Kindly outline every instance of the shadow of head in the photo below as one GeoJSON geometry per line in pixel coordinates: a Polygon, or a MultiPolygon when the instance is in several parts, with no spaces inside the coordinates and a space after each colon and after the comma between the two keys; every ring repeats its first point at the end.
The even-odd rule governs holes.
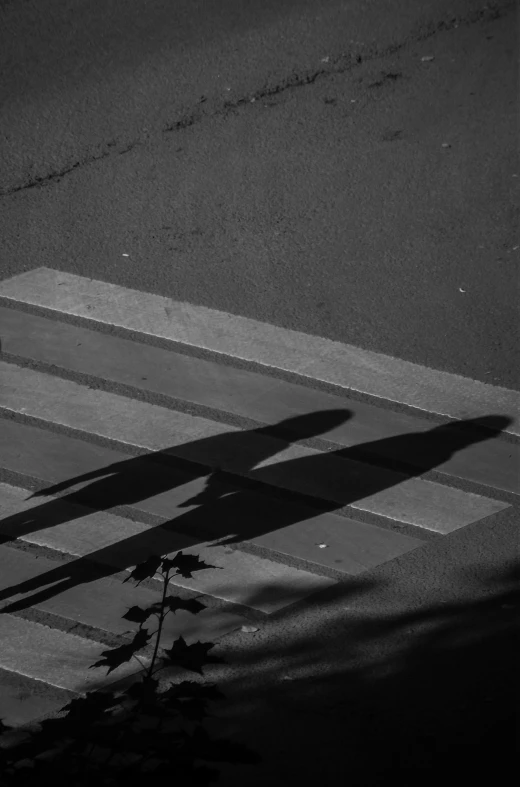
{"type": "Polygon", "coordinates": [[[314,437],[325,434],[340,426],[353,417],[352,411],[345,409],[333,409],[329,410],[318,411],[292,417],[261,429],[262,433],[274,437],[281,438],[304,439],[314,437]]]}
{"type": "Polygon", "coordinates": [[[513,419],[507,416],[501,415],[488,415],[474,418],[455,421],[443,425],[432,430],[432,433],[437,433],[442,435],[443,440],[450,443],[455,448],[461,448],[467,445],[493,438],[504,431],[509,426],[513,423],[513,419]]]}

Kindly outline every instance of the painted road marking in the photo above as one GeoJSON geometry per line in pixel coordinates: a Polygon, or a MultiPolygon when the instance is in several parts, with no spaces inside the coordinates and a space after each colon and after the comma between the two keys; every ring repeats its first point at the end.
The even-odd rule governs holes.
{"type": "MultiPolygon", "coordinates": [[[[161,599],[160,588],[155,591],[108,577],[74,586],[61,592],[51,587],[49,597],[36,603],[30,603],[30,593],[28,597],[28,606],[114,634],[123,634],[136,629],[138,625],[122,618],[131,606],[149,607],[161,599]]],[[[23,601],[31,586],[37,590],[43,587],[37,583],[43,578],[50,580],[65,564],[61,561],[55,561],[17,549],[0,546],[0,609],[14,602],[23,601]]],[[[206,639],[216,640],[237,629],[248,621],[240,615],[213,608],[207,608],[196,614],[180,611],[166,617],[163,628],[166,643],[181,635],[189,643],[206,639]]]]}
{"type": "MultiPolygon", "coordinates": [[[[107,474],[114,471],[109,466],[131,459],[127,453],[52,431],[6,418],[0,418],[0,466],[16,474],[40,480],[49,484],[61,483],[67,481],[73,482],[78,476],[107,469],[107,474]]],[[[193,472],[183,471],[179,468],[147,461],[145,456],[133,460],[128,477],[131,483],[138,482],[143,493],[152,495],[149,506],[140,504],[138,508],[165,518],[169,518],[173,509],[204,488],[206,476],[193,472]],[[164,489],[170,489],[167,510],[163,504],[161,495],[153,494],[155,482],[164,483],[164,489]]],[[[119,493],[112,494],[112,506],[124,504],[119,493]]],[[[73,484],[73,489],[84,487],[86,482],[73,484]]],[[[92,501],[93,507],[99,504],[99,499],[92,501]]]]}
{"type": "MultiPolygon", "coordinates": [[[[208,478],[206,467],[222,469],[278,487],[445,534],[508,507],[506,503],[355,461],[352,454],[337,455],[295,444],[266,433],[251,432],[1,362],[0,406],[10,412],[35,417],[50,427],[59,426],[187,460],[186,469],[156,463],[32,425],[1,419],[0,467],[54,484],[92,471],[99,476],[76,484],[90,508],[47,496],[30,499],[22,488],[0,484],[0,534],[77,557],[69,562],[39,558],[18,549],[0,546],[2,605],[20,601],[48,613],[117,634],[132,627],[120,618],[126,608],[156,597],[153,591],[122,584],[110,573],[134,565],[149,555],[189,551],[216,566],[189,579],[176,578],[175,585],[271,613],[335,583],[334,579],[278,563],[272,551],[354,576],[424,545],[424,541],[383,528],[245,491],[230,481],[213,481],[212,521],[189,501],[204,492],[208,478]],[[151,514],[174,524],[152,526],[99,508],[113,506],[113,481],[118,488],[116,504],[138,518],[151,514]],[[245,540],[272,552],[273,561],[222,544],[223,534],[233,541],[245,540]],[[204,527],[220,544],[194,537],[204,527]],[[192,537],[171,531],[177,519],[192,537]],[[145,479],[147,493],[138,492],[145,479]]],[[[351,347],[200,307],[40,268],[0,284],[0,297],[186,344],[410,405],[455,418],[518,415],[519,394],[351,347]]],[[[269,377],[0,307],[2,351],[128,386],[138,389],[271,424],[297,415],[322,414],[317,436],[345,446],[361,445],[379,456],[408,459],[412,437],[419,456],[433,428],[425,419],[390,412],[269,377]]],[[[82,691],[110,682],[139,667],[125,664],[109,679],[88,669],[105,646],[6,613],[0,616],[0,669],[61,690],[82,691]]],[[[431,468],[509,491],[519,491],[513,476],[518,448],[502,439],[435,449],[431,468]]],[[[213,640],[240,626],[242,616],[209,609],[197,616],[177,616],[168,635],[213,640]]],[[[445,446],[447,432],[438,432],[437,442],[445,446]]],[[[505,429],[518,435],[518,421],[505,429]]]]}
{"type": "Polygon", "coordinates": [[[0,296],[17,302],[36,305],[50,310],[120,327],[297,374],[334,385],[454,418],[480,417],[493,413],[512,418],[514,422],[505,430],[520,435],[520,393],[504,388],[490,385],[454,374],[434,370],[412,363],[330,340],[309,335],[203,307],[175,301],[162,296],[133,290],[116,285],[45,268],[38,268],[0,283],[0,296]]]}
{"type": "Polygon", "coordinates": [[[34,679],[39,680],[56,687],[82,693],[113,682],[141,670],[140,664],[133,660],[116,668],[107,679],[105,668],[90,669],[91,665],[100,658],[100,653],[107,648],[101,643],[57,630],[35,622],[3,613],[0,617],[0,667],[34,679]]]}
{"type": "MultiPolygon", "coordinates": [[[[199,572],[191,579],[176,577],[173,584],[268,613],[274,612],[317,591],[332,586],[336,582],[326,577],[222,546],[205,543],[190,537],[116,516],[107,512],[93,512],[78,506],[48,498],[28,498],[29,494],[26,490],[0,483],[0,534],[21,540],[78,557],[89,557],[97,562],[118,570],[131,567],[152,554],[173,554],[180,550],[198,555],[206,562],[217,567],[199,572]],[[37,515],[43,504],[42,524],[48,523],[52,510],[61,509],[63,523],[35,530],[36,518],[29,515],[33,512],[37,515]],[[21,523],[28,521],[28,528],[21,523]]],[[[397,534],[389,533],[388,541],[394,553],[402,554],[423,543],[397,534]]],[[[378,564],[389,559],[387,549],[379,548],[378,564]]],[[[374,547],[371,554],[372,560],[376,559],[374,547]]],[[[340,525],[343,518],[336,517],[340,525]]],[[[370,553],[367,545],[364,550],[370,553]]],[[[338,556],[343,557],[341,549],[338,556]]]]}
{"type": "Polygon", "coordinates": [[[284,441],[263,435],[247,433],[240,429],[99,390],[0,361],[0,373],[3,383],[0,393],[0,406],[11,411],[153,451],[164,450],[180,458],[202,463],[288,490],[311,495],[344,506],[373,513],[440,533],[447,533],[510,507],[507,503],[340,457],[296,444],[287,447],[284,441]]]}
{"type": "MultiPolygon", "coordinates": [[[[129,386],[138,390],[196,404],[273,425],[289,418],[286,427],[298,436],[296,416],[319,411],[349,409],[348,419],[326,430],[319,436],[342,446],[358,446],[364,451],[382,458],[403,461],[413,466],[428,467],[427,450],[413,451],[415,436],[432,429],[432,421],[357,402],[272,377],[110,335],[0,306],[0,336],[4,353],[33,360],[129,386]]],[[[459,448],[445,462],[435,462],[435,470],[509,492],[520,493],[520,445],[507,442],[490,434],[489,438],[459,448]]],[[[450,432],[438,433],[438,446],[450,441],[450,432]]],[[[437,445],[429,452],[435,454],[437,445]]]]}
{"type": "MultiPolygon", "coordinates": [[[[134,503],[132,510],[133,514],[149,513],[173,524],[178,516],[184,533],[194,529],[216,540],[234,534],[239,541],[250,540],[263,546],[262,535],[275,529],[288,533],[291,527],[299,531],[294,556],[347,573],[358,574],[361,566],[373,567],[422,544],[418,539],[408,539],[392,531],[372,527],[329,513],[317,513],[315,509],[244,491],[200,511],[196,508],[188,512],[180,505],[205,489],[205,477],[189,481],[172,473],[179,483],[179,487],[134,503]],[[322,532],[330,533],[336,549],[319,550],[316,546],[322,532]]],[[[81,473],[104,468],[119,461],[128,461],[127,455],[34,427],[0,419],[0,465],[52,483],[61,482],[81,473]],[[25,450],[16,456],[16,445],[30,445],[31,455],[27,464],[25,450]]],[[[146,540],[152,540],[158,551],[185,548],[197,542],[174,532],[161,538],[162,530],[150,530],[146,540]]],[[[153,473],[155,482],[163,476],[169,488],[175,481],[168,476],[172,469],[133,459],[136,483],[147,486],[147,473],[153,473]]],[[[54,539],[61,519],[66,525],[64,529],[65,538],[70,538],[78,515],[63,502],[63,514],[53,506],[54,539]]],[[[6,535],[22,537],[19,520],[15,520],[8,524],[5,519],[1,528],[6,535]]],[[[88,485],[85,505],[94,508],[100,503],[94,486],[90,498],[88,485]]],[[[5,510],[15,514],[20,501],[16,498],[14,503],[7,500],[5,510]]],[[[102,548],[106,543],[91,526],[90,531],[94,533],[93,550],[98,539],[102,548]]],[[[222,496],[236,488],[222,484],[222,496]]],[[[122,503],[119,496],[105,503],[114,505],[122,503]]],[[[123,488],[134,488],[133,475],[123,488]]],[[[47,544],[66,552],[73,548],[69,547],[47,544]]],[[[291,550],[286,546],[278,551],[291,554],[291,550]]],[[[26,500],[27,494],[22,494],[21,500],[26,500]]]]}
{"type": "MultiPolygon", "coordinates": [[[[7,726],[18,727],[60,710],[78,694],[51,686],[39,680],[37,681],[18,674],[14,672],[0,669],[0,717],[7,726]]],[[[5,741],[11,736],[6,735],[5,741]]]]}

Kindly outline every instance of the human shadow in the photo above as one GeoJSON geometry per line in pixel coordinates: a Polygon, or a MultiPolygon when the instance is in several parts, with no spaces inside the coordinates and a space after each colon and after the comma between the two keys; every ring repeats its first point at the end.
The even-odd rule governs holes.
{"type": "Polygon", "coordinates": [[[46,573],[0,590],[0,601],[25,593],[34,594],[4,607],[2,611],[15,611],[44,601],[72,587],[104,577],[142,561],[152,554],[166,554],[208,539],[224,539],[227,544],[253,539],[314,517],[320,512],[330,512],[401,483],[445,462],[455,453],[475,443],[495,436],[509,425],[511,419],[497,415],[451,422],[428,431],[397,436],[334,451],[314,452],[277,462],[270,461],[297,440],[309,439],[325,433],[352,417],[350,410],[338,409],[307,414],[257,429],[226,433],[116,463],[54,485],[33,496],[56,495],[79,484],[93,482],[64,496],[0,521],[0,543],[72,521],[85,515],[85,509],[103,511],[122,506],[132,506],[151,497],[174,492],[168,500],[170,520],[100,548],[79,559],[60,565],[46,573]],[[367,453],[373,457],[404,456],[410,469],[405,474],[366,462],[367,453]],[[308,495],[307,504],[270,495],[277,488],[308,495]],[[241,481],[243,477],[260,485],[264,492],[252,491],[241,481]]]}

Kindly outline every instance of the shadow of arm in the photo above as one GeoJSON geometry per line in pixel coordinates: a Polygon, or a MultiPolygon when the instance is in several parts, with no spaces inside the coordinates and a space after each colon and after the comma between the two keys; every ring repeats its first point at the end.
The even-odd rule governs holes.
{"type": "Polygon", "coordinates": [[[58,494],[63,491],[69,489],[77,484],[115,474],[120,466],[126,463],[122,463],[118,463],[94,470],[85,474],[68,479],[33,493],[29,499],[58,494]]]}

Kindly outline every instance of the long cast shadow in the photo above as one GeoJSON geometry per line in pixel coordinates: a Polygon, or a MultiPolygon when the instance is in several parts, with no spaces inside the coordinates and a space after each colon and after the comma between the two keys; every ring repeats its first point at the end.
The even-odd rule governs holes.
{"type": "Polygon", "coordinates": [[[511,419],[497,415],[454,422],[423,432],[397,436],[356,446],[275,463],[259,468],[259,464],[271,459],[296,441],[320,435],[347,421],[353,415],[347,409],[318,412],[289,419],[275,425],[202,439],[177,447],[122,461],[49,487],[35,496],[57,494],[76,485],[91,482],[88,486],[24,512],[8,517],[0,522],[0,543],[85,516],[85,507],[98,512],[120,506],[130,506],[151,497],[176,490],[176,516],[160,525],[92,552],[83,557],[1,591],[0,602],[18,594],[33,593],[30,597],[15,602],[3,608],[3,612],[14,611],[36,604],[77,585],[104,577],[143,560],[152,554],[165,554],[186,547],[186,541],[179,533],[190,534],[197,540],[226,538],[226,543],[235,543],[260,536],[315,516],[318,510],[249,491],[240,486],[240,479],[225,481],[219,467],[246,475],[249,479],[291,490],[305,488],[307,494],[319,500],[319,510],[331,512],[433,469],[467,446],[494,436],[508,426],[511,419]],[[410,468],[405,475],[366,462],[367,456],[395,456],[410,468]],[[166,464],[173,454],[192,463],[198,461],[206,465],[190,472],[166,464]],[[208,476],[208,466],[213,469],[203,489],[194,496],[187,498],[186,483],[208,476]]]}

